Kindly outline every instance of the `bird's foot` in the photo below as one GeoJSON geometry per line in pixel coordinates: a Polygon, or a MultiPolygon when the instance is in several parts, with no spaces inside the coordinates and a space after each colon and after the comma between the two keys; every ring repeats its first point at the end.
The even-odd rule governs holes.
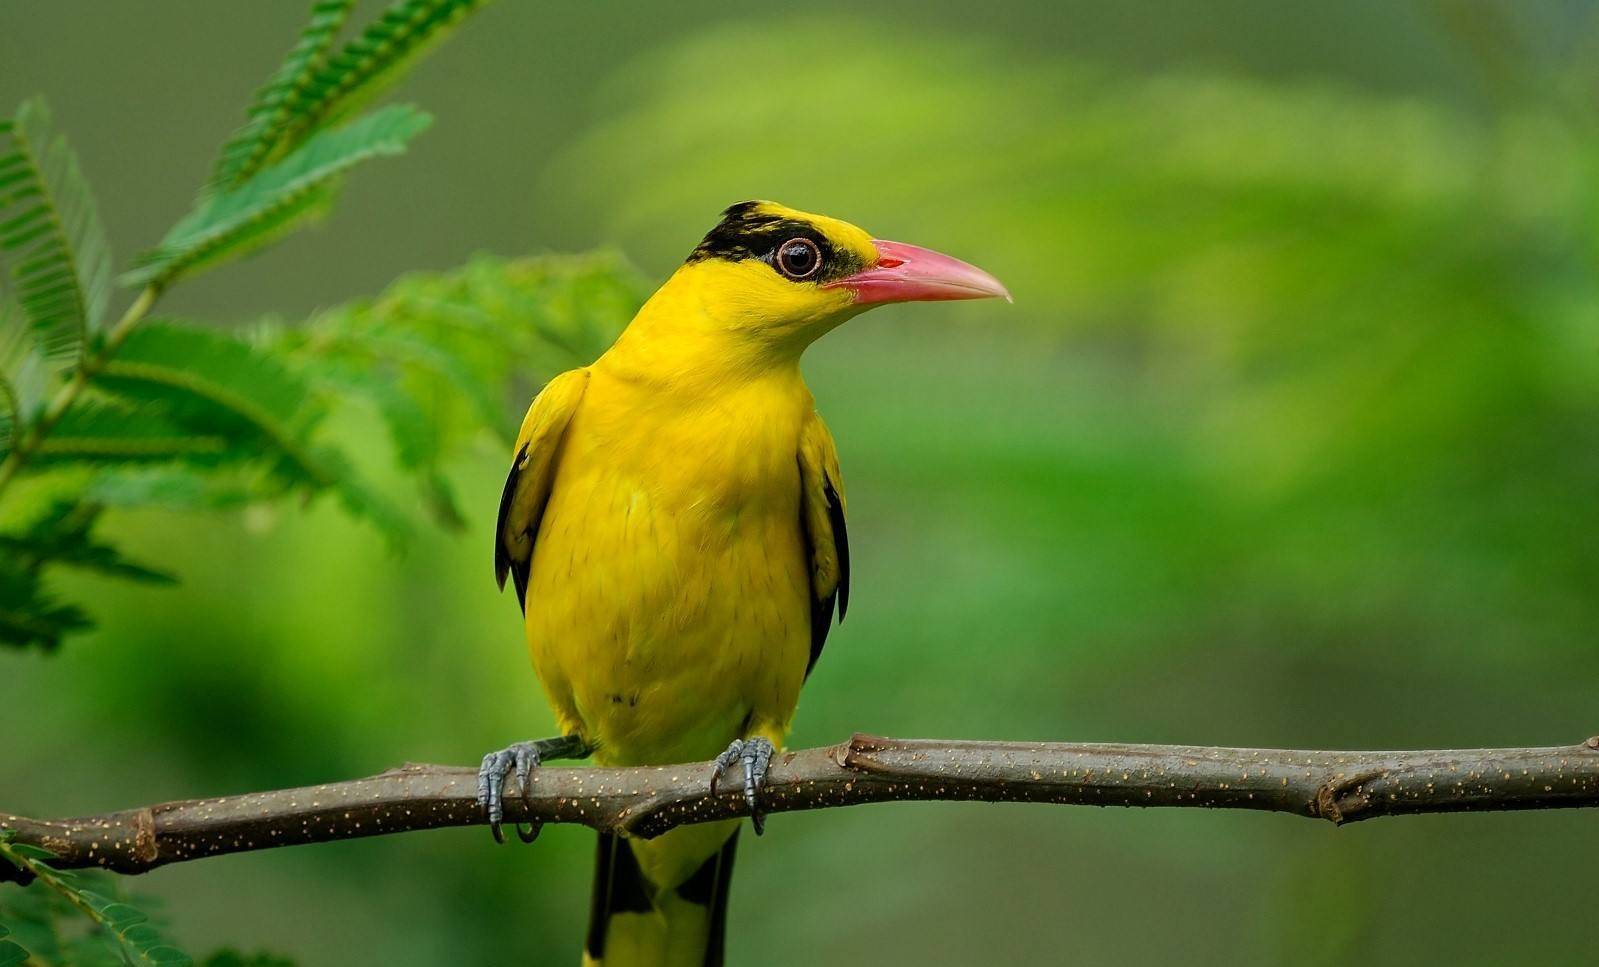
{"type": "MultiPolygon", "coordinates": [[[[478,776],[477,803],[487,811],[492,835],[497,843],[505,842],[501,826],[504,816],[504,786],[507,776],[514,771],[523,800],[531,798],[532,772],[545,761],[562,758],[584,758],[592,749],[578,736],[570,735],[556,738],[519,742],[483,756],[478,776]]],[[[529,844],[537,838],[541,828],[538,823],[529,823],[526,831],[520,822],[515,825],[519,839],[529,844]]]]}
{"type": "Polygon", "coordinates": [[[711,792],[715,794],[721,774],[736,762],[742,761],[744,798],[749,808],[755,834],[762,835],[764,828],[764,814],[759,805],[760,792],[764,786],[772,757],[776,753],[773,744],[765,738],[755,737],[747,739],[734,740],[725,751],[716,758],[710,781],[711,792]]]}

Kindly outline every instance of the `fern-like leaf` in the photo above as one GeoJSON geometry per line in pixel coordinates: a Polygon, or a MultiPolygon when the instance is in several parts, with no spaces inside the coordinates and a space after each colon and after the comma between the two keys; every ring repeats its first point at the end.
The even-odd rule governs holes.
{"type": "Polygon", "coordinates": [[[8,554],[13,562],[32,570],[47,564],[56,564],[146,583],[171,584],[176,580],[170,573],[127,559],[115,548],[96,539],[92,533],[102,509],[94,503],[63,500],[21,533],[0,533],[0,553],[8,554]]]}
{"type": "Polygon", "coordinates": [[[393,105],[374,112],[343,127],[320,132],[289,155],[233,189],[207,196],[192,213],[176,224],[157,248],[141,257],[138,267],[124,278],[132,285],[166,285],[179,276],[244,252],[300,224],[306,216],[323,208],[339,176],[355,165],[371,158],[401,153],[410,139],[430,125],[432,117],[408,105],[393,105]]]}
{"type": "MultiPolygon", "coordinates": [[[[391,541],[400,541],[405,531],[400,515],[366,487],[341,453],[316,443],[313,437],[327,409],[300,373],[286,365],[277,353],[216,331],[157,321],[144,324],[129,337],[115,358],[104,365],[98,383],[103,390],[137,406],[149,406],[197,440],[223,440],[223,461],[244,462],[266,472],[272,484],[253,488],[256,496],[267,497],[292,489],[305,493],[333,492],[348,509],[377,525],[391,541]]],[[[225,499],[230,490],[209,492],[225,499]]]]}
{"type": "Polygon", "coordinates": [[[93,623],[80,608],[60,602],[43,589],[38,571],[20,568],[8,560],[0,560],[0,644],[16,647],[37,646],[47,651],[56,650],[64,636],[93,628],[93,623]]]}
{"type": "Polygon", "coordinates": [[[8,293],[0,292],[0,457],[9,452],[16,438],[26,431],[43,409],[51,375],[51,367],[40,355],[19,310],[6,297],[8,293]]]}
{"type": "Polygon", "coordinates": [[[303,380],[271,356],[225,333],[157,321],[143,325],[126,340],[116,357],[103,367],[99,382],[104,390],[142,406],[152,406],[175,425],[198,439],[214,438],[224,440],[226,449],[268,459],[273,471],[290,482],[320,489],[335,481],[310,448],[309,435],[321,416],[303,380]]]}
{"type": "Polygon", "coordinates": [[[101,464],[112,465],[156,461],[187,460],[214,464],[228,453],[228,440],[218,435],[199,435],[192,433],[149,408],[97,401],[80,403],[67,411],[49,436],[36,446],[30,463],[39,467],[67,464],[101,464]]]}
{"type": "Polygon", "coordinates": [[[519,412],[506,405],[506,399],[565,369],[590,363],[615,336],[643,299],[642,283],[634,271],[615,254],[597,255],[506,260],[483,256],[451,274],[407,276],[377,299],[327,311],[300,328],[269,334],[263,338],[293,358],[325,395],[340,402],[355,401],[369,405],[387,426],[397,465],[415,480],[432,517],[450,527],[462,519],[442,466],[487,427],[508,441],[514,438],[519,412]]]}
{"type": "Polygon", "coordinates": [[[0,967],[17,967],[27,962],[30,956],[27,950],[9,938],[10,932],[4,925],[0,923],[0,967]]]}
{"type": "Polygon", "coordinates": [[[292,150],[300,141],[322,127],[346,117],[392,84],[424,53],[441,40],[471,12],[488,0],[398,0],[376,20],[325,62],[305,86],[295,104],[295,114],[284,126],[276,153],[292,150]]]}
{"type": "Polygon", "coordinates": [[[0,830],[0,861],[7,862],[36,879],[39,886],[54,891],[82,912],[109,935],[127,963],[149,965],[153,967],[191,967],[193,959],[168,942],[143,911],[113,896],[107,896],[85,885],[87,878],[75,872],[57,869],[48,862],[56,857],[50,851],[26,844],[16,843],[13,830],[0,830]]]}
{"type": "Polygon", "coordinates": [[[347,17],[354,0],[317,0],[312,7],[310,22],[275,74],[259,92],[248,111],[246,123],[223,148],[214,173],[213,184],[218,190],[226,190],[249,178],[265,164],[287,127],[291,125],[301,108],[307,89],[326,60],[327,52],[347,17]]]}
{"type": "Polygon", "coordinates": [[[86,336],[101,324],[110,290],[112,264],[108,246],[90,190],[73,152],[63,138],[51,134],[49,113],[42,99],[24,101],[13,118],[0,120],[0,250],[11,267],[18,302],[36,338],[41,355],[48,360],[71,360],[80,353],[86,336]]]}
{"type": "Polygon", "coordinates": [[[243,954],[230,948],[224,948],[213,953],[203,963],[203,967],[295,967],[294,962],[288,958],[265,952],[258,952],[251,954],[243,954]]]}
{"type": "Polygon", "coordinates": [[[263,500],[278,495],[274,489],[263,486],[258,474],[250,472],[249,467],[229,465],[217,467],[177,463],[118,466],[114,471],[98,474],[83,490],[83,498],[110,508],[144,508],[157,507],[188,512],[237,509],[255,500],[263,500]]]}

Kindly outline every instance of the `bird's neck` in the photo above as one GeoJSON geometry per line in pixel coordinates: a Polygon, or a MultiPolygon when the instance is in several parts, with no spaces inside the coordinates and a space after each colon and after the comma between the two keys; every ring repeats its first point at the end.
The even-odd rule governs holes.
{"type": "Polygon", "coordinates": [[[725,392],[737,392],[751,384],[790,385],[803,392],[798,360],[809,341],[776,337],[741,316],[737,301],[712,297],[691,273],[678,272],[647,301],[614,344],[595,365],[611,375],[663,394],[703,398],[725,392]]]}

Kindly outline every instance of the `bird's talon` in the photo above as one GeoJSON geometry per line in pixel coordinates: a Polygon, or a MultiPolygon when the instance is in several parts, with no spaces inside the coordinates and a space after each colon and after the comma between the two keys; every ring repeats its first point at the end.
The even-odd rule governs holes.
{"type": "Polygon", "coordinates": [[[710,784],[712,794],[716,794],[718,781],[722,773],[735,762],[742,762],[744,775],[743,791],[756,835],[761,835],[764,830],[764,816],[759,803],[759,795],[765,783],[771,759],[776,750],[768,739],[757,737],[745,740],[734,740],[724,752],[718,756],[714,762],[710,784]]]}
{"type": "Polygon", "coordinates": [[[735,739],[725,751],[715,758],[710,778],[710,793],[716,794],[721,773],[738,760],[741,755],[745,744],[743,740],[735,739]]]}
{"type": "MultiPolygon", "coordinates": [[[[483,757],[478,777],[477,804],[486,810],[491,833],[496,843],[504,844],[505,840],[502,828],[504,817],[504,786],[506,777],[514,771],[524,800],[530,799],[532,792],[532,772],[541,764],[541,754],[538,742],[519,742],[505,749],[489,753],[483,757]]],[[[532,824],[530,831],[525,832],[519,822],[516,826],[519,839],[527,844],[538,837],[538,824],[532,824]]]]}

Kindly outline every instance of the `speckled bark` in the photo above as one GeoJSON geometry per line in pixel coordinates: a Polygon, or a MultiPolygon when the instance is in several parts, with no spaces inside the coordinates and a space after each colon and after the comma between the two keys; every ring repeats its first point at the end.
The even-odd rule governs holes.
{"type": "MultiPolygon", "coordinates": [[[[1566,747],[1398,752],[1341,752],[1103,744],[904,740],[858,735],[842,745],[783,753],[773,761],[762,804],[768,813],[903,800],[953,800],[1123,806],[1170,806],[1259,809],[1346,823],[1380,816],[1435,812],[1599,806],[1599,737],[1566,747]]],[[[129,874],[212,855],[440,827],[485,824],[486,818],[476,803],[476,768],[409,765],[371,777],[304,788],[170,803],[77,819],[39,820],[0,813],[0,826],[17,830],[19,840],[55,851],[63,868],[98,866],[129,874]]],[[[649,838],[675,826],[746,814],[742,793],[733,787],[709,794],[709,762],[670,766],[617,769],[547,767],[537,772],[531,800],[508,791],[506,821],[565,822],[649,838]]]]}

